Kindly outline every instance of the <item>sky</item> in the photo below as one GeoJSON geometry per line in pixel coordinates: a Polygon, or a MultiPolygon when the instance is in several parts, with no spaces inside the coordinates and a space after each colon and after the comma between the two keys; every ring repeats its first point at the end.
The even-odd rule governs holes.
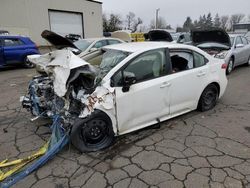
{"type": "Polygon", "coordinates": [[[213,17],[214,17],[217,12],[220,16],[225,15],[229,15],[241,13],[243,14],[250,15],[250,0],[188,0],[98,0],[103,2],[103,13],[113,13],[118,14],[124,19],[128,12],[135,12],[136,16],[142,18],[145,25],[149,25],[151,20],[155,19],[155,15],[156,9],[160,8],[159,16],[164,17],[167,23],[173,27],[182,26],[187,16],[190,16],[192,20],[198,19],[200,15],[208,14],[210,11],[213,17]]]}

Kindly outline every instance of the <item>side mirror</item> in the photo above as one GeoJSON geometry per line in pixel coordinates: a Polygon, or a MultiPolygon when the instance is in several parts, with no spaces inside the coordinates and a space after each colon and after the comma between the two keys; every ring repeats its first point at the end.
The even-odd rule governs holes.
{"type": "Polygon", "coordinates": [[[88,51],[91,52],[93,52],[98,50],[98,48],[92,48],[88,51]]]}
{"type": "Polygon", "coordinates": [[[136,77],[134,73],[128,72],[124,72],[123,86],[122,91],[124,92],[128,92],[130,88],[131,85],[136,83],[136,77]]]}
{"type": "Polygon", "coordinates": [[[237,43],[236,48],[240,48],[244,47],[244,44],[238,44],[237,43]]]}

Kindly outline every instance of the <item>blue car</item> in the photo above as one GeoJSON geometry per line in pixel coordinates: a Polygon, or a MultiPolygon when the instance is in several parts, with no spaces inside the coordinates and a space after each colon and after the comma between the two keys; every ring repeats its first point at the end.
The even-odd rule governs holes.
{"type": "Polygon", "coordinates": [[[39,54],[39,53],[38,49],[36,45],[30,38],[22,36],[1,35],[0,35],[0,67],[15,65],[20,64],[27,68],[32,68],[35,66],[30,62],[29,62],[27,57],[28,55],[39,54]]]}

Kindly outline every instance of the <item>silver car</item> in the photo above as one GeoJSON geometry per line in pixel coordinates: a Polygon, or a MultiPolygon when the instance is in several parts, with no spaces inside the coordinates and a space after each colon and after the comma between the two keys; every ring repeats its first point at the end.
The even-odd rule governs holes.
{"type": "Polygon", "coordinates": [[[236,66],[238,66],[244,64],[250,65],[250,44],[246,37],[243,36],[238,34],[231,34],[230,37],[231,43],[231,47],[229,50],[225,51],[223,51],[215,56],[217,58],[225,59],[228,65],[227,68],[227,74],[230,74],[236,66]]]}

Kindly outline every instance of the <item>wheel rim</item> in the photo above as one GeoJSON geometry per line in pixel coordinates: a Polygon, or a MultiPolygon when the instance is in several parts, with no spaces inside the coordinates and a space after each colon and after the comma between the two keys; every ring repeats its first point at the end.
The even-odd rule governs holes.
{"type": "Polygon", "coordinates": [[[32,67],[30,68],[34,67],[34,64],[29,61],[27,57],[25,59],[25,65],[28,67],[32,67]]]}
{"type": "Polygon", "coordinates": [[[217,92],[215,90],[211,90],[209,91],[205,94],[203,100],[204,98],[203,102],[204,101],[205,106],[210,106],[214,104],[217,98],[217,92]]]}
{"type": "Polygon", "coordinates": [[[108,127],[105,121],[100,119],[93,119],[95,120],[91,120],[85,124],[87,125],[85,126],[83,126],[81,130],[81,134],[83,141],[84,139],[85,144],[89,146],[90,147],[96,147],[96,145],[99,145],[105,142],[108,137],[107,133],[108,131],[108,127]]]}
{"type": "Polygon", "coordinates": [[[233,62],[234,61],[230,60],[228,66],[228,72],[230,73],[233,69],[233,62]]]}

